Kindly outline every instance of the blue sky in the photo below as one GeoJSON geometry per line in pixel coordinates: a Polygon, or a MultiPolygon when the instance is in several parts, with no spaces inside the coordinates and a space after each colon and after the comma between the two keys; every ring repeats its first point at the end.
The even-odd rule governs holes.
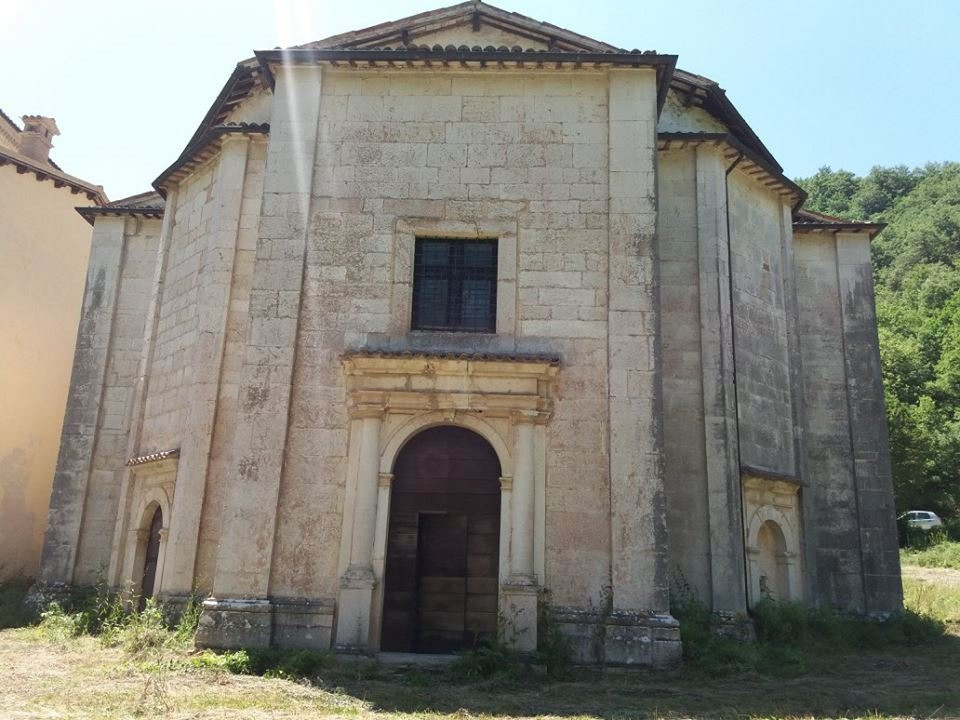
{"type": "MultiPolygon", "coordinates": [[[[865,1],[836,0],[696,2],[692,0],[591,2],[560,0],[505,0],[498,5],[627,48],[651,49],[679,55],[678,66],[717,81],[792,178],[811,174],[824,164],[865,174],[873,165],[920,165],[930,161],[960,160],[960,4],[957,0],[865,1]]],[[[62,133],[51,156],[68,172],[102,185],[113,199],[149,189],[150,182],[177,157],[237,62],[252,55],[252,50],[297,44],[441,6],[426,0],[363,1],[301,0],[172,0],[150,4],[135,0],[38,0],[12,3],[5,11],[9,21],[0,26],[0,65],[4,70],[0,106],[8,115],[43,114],[56,117],[62,133]]]]}

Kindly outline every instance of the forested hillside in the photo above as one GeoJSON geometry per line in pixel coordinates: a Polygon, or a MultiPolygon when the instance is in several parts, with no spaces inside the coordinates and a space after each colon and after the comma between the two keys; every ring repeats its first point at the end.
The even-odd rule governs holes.
{"type": "Polygon", "coordinates": [[[826,167],[810,178],[796,180],[809,194],[806,208],[844,218],[889,223],[872,244],[880,341],[898,513],[910,509],[931,509],[952,518],[960,513],[960,163],[946,163],[911,169],[905,167],[875,168],[865,177],[826,167]]]}

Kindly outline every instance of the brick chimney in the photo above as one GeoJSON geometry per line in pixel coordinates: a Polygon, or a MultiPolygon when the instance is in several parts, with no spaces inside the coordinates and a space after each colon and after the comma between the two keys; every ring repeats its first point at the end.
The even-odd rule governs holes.
{"type": "Polygon", "coordinates": [[[52,137],[60,134],[55,119],[43,116],[22,116],[24,127],[19,137],[19,149],[20,153],[34,160],[45,163],[49,160],[49,152],[52,146],[52,137]]]}

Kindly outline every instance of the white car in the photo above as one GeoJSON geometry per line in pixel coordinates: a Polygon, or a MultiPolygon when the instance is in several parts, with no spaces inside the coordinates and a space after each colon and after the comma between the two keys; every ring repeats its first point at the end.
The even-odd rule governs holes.
{"type": "Polygon", "coordinates": [[[909,511],[903,515],[898,519],[905,519],[909,526],[916,527],[927,530],[943,526],[941,518],[931,511],[909,511]]]}

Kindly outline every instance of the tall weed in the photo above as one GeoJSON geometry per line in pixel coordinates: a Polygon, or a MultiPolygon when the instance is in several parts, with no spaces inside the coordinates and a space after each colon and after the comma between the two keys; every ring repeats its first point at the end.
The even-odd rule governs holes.
{"type": "Polygon", "coordinates": [[[796,675],[825,660],[861,650],[881,650],[942,641],[945,636],[944,623],[936,617],[908,609],[881,622],[843,614],[828,608],[812,608],[802,604],[765,599],[757,603],[753,611],[756,641],[748,642],[717,636],[711,629],[711,613],[705,605],[693,596],[681,594],[672,604],[672,612],[679,621],[685,661],[692,667],[711,675],[723,675],[744,671],[754,671],[765,675],[786,676],[796,675]]]}

